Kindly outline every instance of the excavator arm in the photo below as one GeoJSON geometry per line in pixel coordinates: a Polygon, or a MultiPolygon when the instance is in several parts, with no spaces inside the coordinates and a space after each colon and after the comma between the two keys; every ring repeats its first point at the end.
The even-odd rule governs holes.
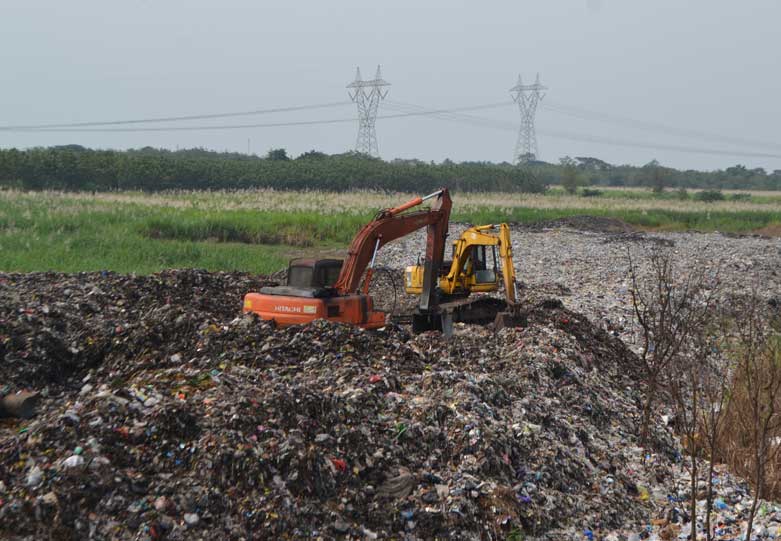
{"type": "Polygon", "coordinates": [[[348,254],[334,287],[341,296],[357,292],[363,274],[369,265],[373,265],[378,250],[387,243],[427,226],[426,262],[423,289],[420,299],[420,308],[427,311],[436,305],[437,270],[442,263],[452,201],[446,187],[425,197],[418,197],[398,207],[381,211],[374,220],[365,225],[354,238],[349,248],[348,254]],[[435,199],[430,209],[406,213],[401,213],[430,199],[435,199]]]}
{"type": "Polygon", "coordinates": [[[516,285],[516,278],[512,254],[512,246],[510,238],[510,230],[506,223],[500,224],[499,239],[499,252],[502,268],[502,273],[505,289],[506,298],[508,305],[512,306],[518,304],[516,285]]]}

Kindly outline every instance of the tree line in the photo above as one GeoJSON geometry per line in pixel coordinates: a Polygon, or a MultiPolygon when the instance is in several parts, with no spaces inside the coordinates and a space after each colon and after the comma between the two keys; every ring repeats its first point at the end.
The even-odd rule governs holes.
{"type": "Polygon", "coordinates": [[[124,151],[87,149],[76,144],[58,147],[0,150],[0,186],[34,190],[106,191],[117,190],[141,190],[145,191],[271,188],[282,190],[298,190],[313,189],[335,191],[366,189],[394,191],[427,191],[446,185],[453,190],[469,192],[497,191],[541,193],[551,184],[607,186],[646,186],[658,191],[669,188],[744,189],[781,190],[781,169],[769,173],[760,168],[750,169],[742,165],[714,171],[677,170],[652,162],[644,166],[615,165],[590,157],[566,158],[555,164],[535,162],[521,166],[505,163],[444,161],[440,163],[398,159],[387,161],[352,152],[330,155],[312,150],[292,159],[284,149],[272,149],[264,156],[212,151],[197,148],[173,151],[148,147],[124,151]]]}
{"type": "Polygon", "coordinates": [[[141,190],[145,191],[271,188],[282,190],[308,190],[347,191],[359,189],[418,192],[433,191],[444,185],[455,191],[543,192],[546,188],[530,171],[507,164],[473,163],[451,163],[435,164],[412,160],[385,161],[354,153],[327,155],[313,150],[291,160],[283,149],[272,150],[263,158],[232,153],[220,153],[197,149],[171,151],[146,148],[126,151],[91,150],[71,146],[22,150],[0,150],[0,186],[34,190],[141,190]]]}
{"type": "Polygon", "coordinates": [[[733,189],[781,190],[781,168],[770,172],[762,168],[749,168],[740,164],[721,170],[708,171],[682,170],[664,166],[655,160],[640,167],[628,165],[613,165],[594,157],[564,157],[556,164],[537,162],[533,166],[536,177],[544,183],[572,186],[648,187],[658,192],[668,188],[677,189],[697,188],[710,190],[733,189]]]}

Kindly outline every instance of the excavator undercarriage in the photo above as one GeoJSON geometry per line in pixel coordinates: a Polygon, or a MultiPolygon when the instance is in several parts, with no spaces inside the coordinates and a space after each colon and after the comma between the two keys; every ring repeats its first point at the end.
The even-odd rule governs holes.
{"type": "Polygon", "coordinates": [[[502,299],[488,296],[463,298],[446,302],[440,303],[437,312],[428,314],[414,313],[406,317],[402,316],[393,319],[397,322],[408,322],[412,324],[413,332],[418,333],[430,330],[437,330],[448,336],[453,333],[453,323],[462,323],[476,325],[493,325],[497,328],[526,326],[526,317],[521,313],[510,310],[507,303],[502,299]]]}

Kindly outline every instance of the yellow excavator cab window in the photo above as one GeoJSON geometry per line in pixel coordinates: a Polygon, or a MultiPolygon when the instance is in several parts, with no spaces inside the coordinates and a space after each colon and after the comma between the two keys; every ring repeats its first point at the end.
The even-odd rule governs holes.
{"type": "Polygon", "coordinates": [[[477,271],[486,270],[486,250],[484,245],[473,246],[473,254],[474,270],[477,271]]]}
{"type": "Polygon", "coordinates": [[[497,275],[496,270],[497,266],[496,251],[496,247],[491,245],[491,250],[493,257],[493,266],[490,266],[487,255],[487,246],[484,245],[474,246],[474,270],[475,284],[495,283],[497,280],[497,275]]]}

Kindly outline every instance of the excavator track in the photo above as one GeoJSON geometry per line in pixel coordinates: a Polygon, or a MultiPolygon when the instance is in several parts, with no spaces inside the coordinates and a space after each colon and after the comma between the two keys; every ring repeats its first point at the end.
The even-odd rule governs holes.
{"type": "Polygon", "coordinates": [[[472,297],[462,298],[440,303],[436,312],[423,314],[416,312],[392,315],[390,321],[397,324],[412,324],[414,332],[422,332],[428,330],[439,330],[447,334],[451,331],[452,323],[463,323],[473,325],[495,325],[496,329],[511,326],[526,326],[526,318],[521,314],[517,314],[510,310],[506,301],[495,297],[487,296],[483,297],[472,297]]]}
{"type": "Polygon", "coordinates": [[[466,298],[440,304],[440,311],[444,313],[451,313],[453,318],[453,322],[458,322],[470,324],[484,325],[493,323],[498,314],[507,310],[507,303],[502,299],[491,297],[479,297],[475,298],[470,296],[466,298]]]}

